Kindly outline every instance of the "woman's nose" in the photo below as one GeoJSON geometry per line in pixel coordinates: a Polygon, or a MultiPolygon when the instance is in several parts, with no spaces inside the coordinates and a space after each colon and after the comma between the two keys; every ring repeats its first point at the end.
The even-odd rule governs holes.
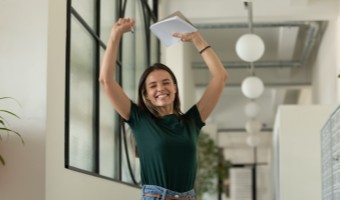
{"type": "Polygon", "coordinates": [[[164,89],[164,86],[161,84],[160,83],[157,87],[157,90],[160,91],[164,89]]]}

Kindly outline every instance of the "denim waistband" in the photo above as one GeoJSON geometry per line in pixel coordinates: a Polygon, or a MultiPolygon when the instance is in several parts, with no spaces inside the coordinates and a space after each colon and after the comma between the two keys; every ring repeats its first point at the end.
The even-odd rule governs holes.
{"type": "Polygon", "coordinates": [[[162,196],[161,200],[162,200],[166,197],[170,197],[181,198],[189,197],[194,200],[195,198],[195,193],[194,189],[184,192],[178,192],[167,189],[159,186],[151,185],[143,185],[142,189],[142,193],[145,194],[153,194],[160,195],[162,196]]]}

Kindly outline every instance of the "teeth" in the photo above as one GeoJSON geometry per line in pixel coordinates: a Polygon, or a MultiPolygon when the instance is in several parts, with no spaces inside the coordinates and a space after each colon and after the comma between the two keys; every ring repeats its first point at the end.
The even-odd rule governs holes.
{"type": "Polygon", "coordinates": [[[169,96],[164,94],[162,95],[160,95],[156,98],[163,98],[169,96]]]}

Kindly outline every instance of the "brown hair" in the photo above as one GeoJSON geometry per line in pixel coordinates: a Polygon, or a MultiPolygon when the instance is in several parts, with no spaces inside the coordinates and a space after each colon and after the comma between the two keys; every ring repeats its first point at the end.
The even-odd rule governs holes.
{"type": "Polygon", "coordinates": [[[146,69],[141,76],[140,81],[139,79],[138,94],[138,101],[137,103],[139,107],[145,110],[149,110],[155,117],[159,117],[159,114],[155,108],[149,101],[145,99],[146,93],[146,80],[150,73],[157,70],[162,70],[167,71],[170,75],[172,79],[172,80],[176,86],[176,92],[174,102],[173,108],[174,106],[174,112],[177,116],[181,116],[183,114],[180,109],[180,102],[178,88],[177,80],[174,74],[171,70],[170,68],[163,64],[159,63],[156,63],[146,69]]]}

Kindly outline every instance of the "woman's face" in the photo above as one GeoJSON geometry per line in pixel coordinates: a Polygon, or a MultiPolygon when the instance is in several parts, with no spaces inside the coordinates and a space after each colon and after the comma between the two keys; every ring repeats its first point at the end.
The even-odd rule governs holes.
{"type": "Polygon", "coordinates": [[[172,107],[175,98],[176,90],[176,86],[173,81],[170,74],[167,71],[163,70],[156,70],[152,72],[151,72],[146,79],[146,94],[145,98],[149,100],[153,106],[160,107],[168,106],[171,105],[172,107]]]}

